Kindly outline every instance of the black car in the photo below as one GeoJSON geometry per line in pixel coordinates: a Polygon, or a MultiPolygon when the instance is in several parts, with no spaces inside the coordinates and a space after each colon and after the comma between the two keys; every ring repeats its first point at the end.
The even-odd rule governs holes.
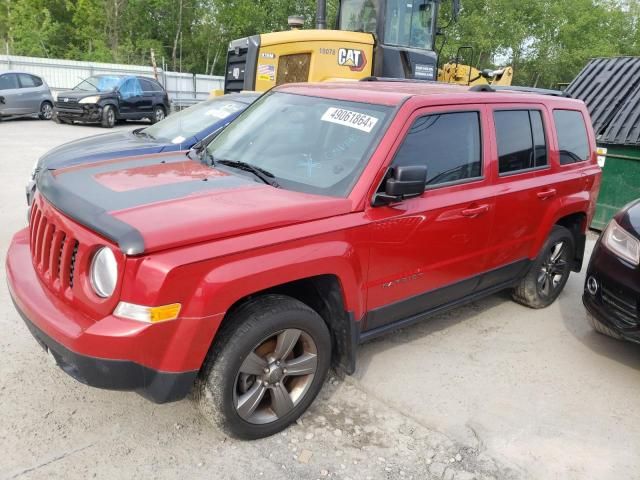
{"type": "Polygon", "coordinates": [[[75,122],[92,123],[100,123],[103,127],[112,128],[118,120],[135,120],[148,119],[153,123],[160,121],[170,112],[170,105],[167,93],[159,83],[148,77],[124,75],[95,75],[84,80],[71,90],[59,92],[55,101],[54,120],[59,123],[71,123],[75,122]]]}
{"type": "Polygon", "coordinates": [[[640,198],[625,207],[615,215],[601,235],[594,249],[587,272],[583,302],[587,310],[590,322],[596,331],[612,337],[640,343],[640,313],[637,300],[640,299],[640,198]]]}

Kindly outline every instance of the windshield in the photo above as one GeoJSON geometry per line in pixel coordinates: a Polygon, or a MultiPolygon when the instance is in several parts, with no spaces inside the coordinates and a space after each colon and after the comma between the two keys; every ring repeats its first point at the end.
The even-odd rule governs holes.
{"type": "Polygon", "coordinates": [[[187,138],[191,137],[232,114],[246,108],[246,105],[240,102],[222,98],[210,100],[202,102],[169,116],[162,121],[154,125],[143,130],[147,134],[155,138],[165,140],[177,144],[182,142],[187,138]]]}
{"type": "Polygon", "coordinates": [[[215,161],[226,160],[246,162],[272,173],[281,187],[302,192],[336,196],[347,196],[359,176],[391,113],[391,107],[275,92],[264,96],[226,128],[206,149],[215,161]]]}
{"type": "Polygon", "coordinates": [[[113,90],[118,84],[121,81],[122,77],[114,76],[94,76],[86,79],[73,88],[73,90],[87,91],[94,92],[104,92],[113,90]]]}
{"type": "Polygon", "coordinates": [[[385,21],[384,43],[390,45],[433,50],[433,21],[434,9],[433,0],[388,0],[385,21]]]}

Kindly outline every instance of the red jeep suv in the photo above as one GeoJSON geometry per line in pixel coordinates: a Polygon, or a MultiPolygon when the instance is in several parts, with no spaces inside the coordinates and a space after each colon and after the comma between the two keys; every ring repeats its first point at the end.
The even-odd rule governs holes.
{"type": "Polygon", "coordinates": [[[533,308],[546,307],[558,297],[571,271],[581,269],[586,229],[594,211],[600,176],[590,119],[583,102],[557,96],[412,82],[371,81],[355,83],[297,84],[278,87],[263,96],[201,151],[146,155],[40,172],[28,228],[15,234],[6,261],[10,292],[31,333],[64,371],[83,383],[102,388],[133,390],[158,403],[179,400],[192,391],[205,416],[229,433],[242,438],[258,438],[280,431],[302,414],[320,390],[330,365],[348,373],[354,372],[359,343],[499,290],[510,289],[516,301],[533,308]]]}

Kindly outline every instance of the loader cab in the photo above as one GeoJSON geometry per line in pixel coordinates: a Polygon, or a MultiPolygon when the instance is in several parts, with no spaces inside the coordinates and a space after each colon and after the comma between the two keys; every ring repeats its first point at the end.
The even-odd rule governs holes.
{"type": "Polygon", "coordinates": [[[406,78],[428,80],[437,80],[437,56],[435,52],[435,43],[439,0],[342,0],[339,6],[336,29],[344,31],[372,33],[376,38],[375,57],[372,74],[379,77],[406,78]]]}

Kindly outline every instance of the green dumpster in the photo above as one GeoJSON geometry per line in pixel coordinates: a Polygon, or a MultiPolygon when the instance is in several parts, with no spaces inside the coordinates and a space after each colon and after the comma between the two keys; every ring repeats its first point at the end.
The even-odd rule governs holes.
{"type": "Polygon", "coordinates": [[[640,197],[640,57],[593,58],[565,90],[573,97],[584,101],[589,110],[599,149],[598,161],[603,170],[600,192],[596,210],[591,227],[598,230],[603,229],[615,213],[628,203],[640,197]]]}
{"type": "Polygon", "coordinates": [[[597,146],[607,148],[604,162],[603,173],[596,211],[592,222],[591,227],[597,230],[602,230],[613,216],[621,207],[635,199],[640,198],[640,146],[636,147],[620,145],[614,145],[601,143],[597,146]]]}

